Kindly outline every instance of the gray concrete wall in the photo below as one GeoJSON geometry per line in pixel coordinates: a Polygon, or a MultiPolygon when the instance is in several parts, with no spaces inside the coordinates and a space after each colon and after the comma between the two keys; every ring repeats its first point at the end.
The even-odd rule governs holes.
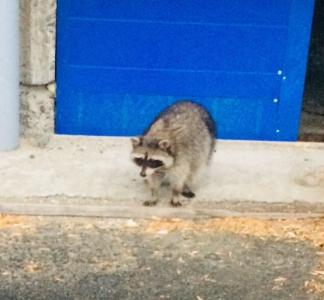
{"type": "Polygon", "coordinates": [[[21,13],[20,17],[21,39],[20,44],[21,53],[20,57],[21,63],[21,132],[22,136],[29,138],[36,146],[45,146],[54,132],[54,121],[55,83],[55,47],[56,25],[56,0],[20,0],[20,9],[21,13]]]}

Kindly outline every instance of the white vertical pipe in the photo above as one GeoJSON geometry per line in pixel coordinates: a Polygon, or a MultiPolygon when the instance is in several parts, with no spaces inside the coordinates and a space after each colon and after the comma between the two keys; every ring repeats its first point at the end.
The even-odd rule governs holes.
{"type": "Polygon", "coordinates": [[[0,150],[11,150],[16,148],[19,143],[19,0],[0,0],[0,150]]]}

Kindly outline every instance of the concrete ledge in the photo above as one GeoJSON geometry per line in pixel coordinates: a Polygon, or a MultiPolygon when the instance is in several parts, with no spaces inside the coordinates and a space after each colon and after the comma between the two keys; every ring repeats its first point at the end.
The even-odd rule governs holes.
{"type": "Polygon", "coordinates": [[[261,219],[291,219],[318,218],[323,216],[323,213],[310,212],[306,213],[278,212],[265,211],[261,212],[248,211],[244,212],[222,209],[218,209],[212,206],[208,208],[200,208],[192,206],[182,207],[178,209],[163,206],[147,207],[136,205],[106,205],[108,206],[92,204],[94,205],[69,205],[63,204],[59,205],[51,204],[41,204],[29,203],[28,205],[16,203],[0,203],[0,212],[7,214],[39,215],[48,216],[74,216],[99,217],[122,218],[139,218],[143,219],[166,218],[171,218],[196,219],[218,217],[249,217],[261,219]]]}
{"type": "Polygon", "coordinates": [[[297,217],[310,216],[324,216],[324,144],[316,143],[276,143],[219,141],[216,154],[207,175],[203,178],[195,190],[197,195],[194,201],[181,208],[169,208],[168,203],[169,194],[164,191],[160,204],[153,208],[145,208],[140,203],[149,198],[148,190],[138,175],[138,171],[129,160],[130,142],[123,138],[105,138],[54,136],[48,146],[43,149],[32,147],[26,139],[16,152],[0,152],[0,212],[35,214],[143,217],[158,216],[169,217],[236,216],[246,215],[276,217],[293,216],[297,217]]]}

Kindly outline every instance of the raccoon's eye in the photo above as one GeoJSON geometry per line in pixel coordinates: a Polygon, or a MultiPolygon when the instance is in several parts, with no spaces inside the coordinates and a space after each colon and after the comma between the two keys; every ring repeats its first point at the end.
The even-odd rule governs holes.
{"type": "Polygon", "coordinates": [[[134,161],[137,165],[142,166],[144,162],[144,159],[142,158],[134,158],[134,161]]]}
{"type": "Polygon", "coordinates": [[[150,168],[154,168],[152,169],[157,168],[163,166],[163,162],[159,160],[151,160],[151,159],[147,161],[147,166],[150,168]]]}

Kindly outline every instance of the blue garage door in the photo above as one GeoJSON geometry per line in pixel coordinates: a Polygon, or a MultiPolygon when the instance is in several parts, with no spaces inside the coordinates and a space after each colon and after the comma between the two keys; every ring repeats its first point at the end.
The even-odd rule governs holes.
{"type": "Polygon", "coordinates": [[[123,136],[140,134],[160,110],[179,99],[192,99],[205,105],[217,120],[219,138],[267,140],[293,140],[297,138],[313,6],[313,0],[135,0],[58,0],[56,133],[68,134],[123,136]]]}

